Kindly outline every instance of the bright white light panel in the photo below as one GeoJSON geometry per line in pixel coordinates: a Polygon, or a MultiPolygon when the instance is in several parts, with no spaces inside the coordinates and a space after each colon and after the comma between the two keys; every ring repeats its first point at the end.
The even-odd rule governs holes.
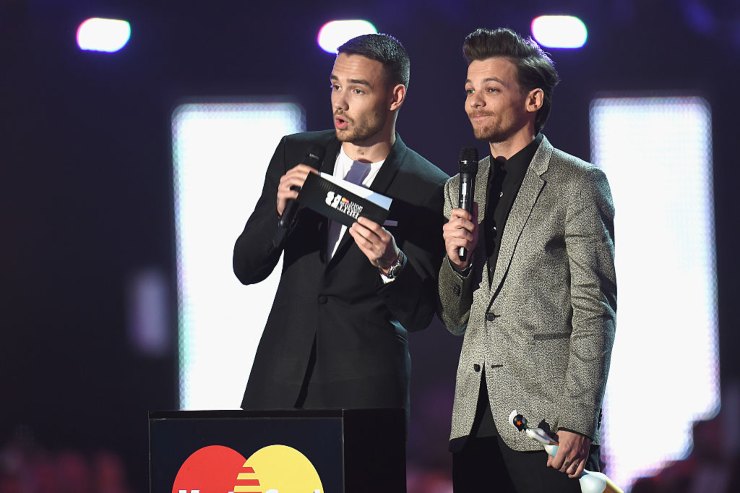
{"type": "Polygon", "coordinates": [[[77,32],[77,42],[80,49],[87,51],[93,51],[114,53],[121,49],[128,43],[131,33],[131,28],[129,23],[124,20],[100,18],[90,18],[79,25],[77,32]]]}
{"type": "Polygon", "coordinates": [[[367,34],[376,34],[377,30],[373,24],[367,20],[358,19],[354,20],[337,20],[331,21],[322,26],[317,36],[317,41],[320,47],[325,51],[329,53],[336,54],[339,47],[346,42],[355,37],[367,34]]]}
{"type": "Polygon", "coordinates": [[[615,226],[618,293],[617,331],[605,404],[604,454],[610,477],[623,487],[627,487],[638,477],[654,473],[669,461],[684,458],[690,450],[692,421],[714,417],[720,406],[717,305],[714,236],[711,123],[710,108],[705,100],[697,97],[598,98],[592,102],[590,115],[593,161],[605,171],[611,185],[616,211],[615,226]]]}
{"type": "Polygon", "coordinates": [[[303,110],[293,103],[254,103],[208,104],[183,104],[173,112],[173,148],[179,307],[180,383],[180,405],[182,409],[235,409],[239,407],[258,343],[276,290],[281,266],[280,262],[270,277],[257,285],[242,286],[232,272],[232,253],[234,243],[261,194],[266,168],[282,135],[303,131],[305,127],[303,110]]]}
{"type": "Polygon", "coordinates": [[[532,20],[531,27],[531,31],[536,41],[542,46],[552,48],[567,48],[569,49],[580,48],[584,46],[588,37],[588,31],[584,23],[578,17],[563,15],[543,15],[532,20]]]}

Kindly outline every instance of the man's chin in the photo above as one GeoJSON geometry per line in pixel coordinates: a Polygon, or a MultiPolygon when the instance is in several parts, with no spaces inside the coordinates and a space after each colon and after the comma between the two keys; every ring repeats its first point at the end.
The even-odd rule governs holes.
{"type": "Polygon", "coordinates": [[[473,128],[474,137],[478,140],[489,142],[501,142],[506,140],[506,136],[489,128],[477,129],[473,128]]]}
{"type": "Polygon", "coordinates": [[[370,137],[363,135],[361,135],[355,132],[341,131],[337,129],[335,133],[337,140],[343,143],[348,143],[360,146],[366,145],[370,137]]]}
{"type": "Polygon", "coordinates": [[[474,129],[473,134],[474,132],[474,137],[479,140],[488,141],[493,137],[493,133],[486,129],[474,129]]]}
{"type": "Polygon", "coordinates": [[[335,134],[337,139],[341,142],[350,142],[352,141],[354,136],[353,137],[352,133],[346,130],[335,129],[335,134]]]}

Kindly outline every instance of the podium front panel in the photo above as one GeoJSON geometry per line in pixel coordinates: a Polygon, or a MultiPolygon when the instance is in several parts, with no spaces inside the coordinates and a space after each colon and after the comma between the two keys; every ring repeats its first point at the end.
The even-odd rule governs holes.
{"type": "Polygon", "coordinates": [[[405,492],[405,461],[404,416],[401,410],[329,410],[325,411],[187,411],[151,413],[149,420],[150,450],[150,493],[335,493],[371,491],[405,492]]]}

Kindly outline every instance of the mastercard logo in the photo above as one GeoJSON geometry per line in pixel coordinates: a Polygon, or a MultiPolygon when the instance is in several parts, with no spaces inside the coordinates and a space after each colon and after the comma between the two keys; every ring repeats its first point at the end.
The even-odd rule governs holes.
{"type": "Polygon", "coordinates": [[[172,493],[324,493],[320,478],[311,462],[299,451],[291,447],[283,445],[271,445],[260,449],[246,459],[238,452],[228,447],[217,445],[202,447],[189,456],[179,469],[172,488],[172,493]]]}

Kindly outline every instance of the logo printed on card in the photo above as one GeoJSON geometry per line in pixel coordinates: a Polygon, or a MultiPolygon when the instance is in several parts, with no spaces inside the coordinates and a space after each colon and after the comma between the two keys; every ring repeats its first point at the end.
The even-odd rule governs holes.
{"type": "Polygon", "coordinates": [[[363,209],[363,206],[348,199],[332,191],[328,191],[325,200],[326,204],[344,214],[348,215],[354,219],[358,219],[363,209]]]}

